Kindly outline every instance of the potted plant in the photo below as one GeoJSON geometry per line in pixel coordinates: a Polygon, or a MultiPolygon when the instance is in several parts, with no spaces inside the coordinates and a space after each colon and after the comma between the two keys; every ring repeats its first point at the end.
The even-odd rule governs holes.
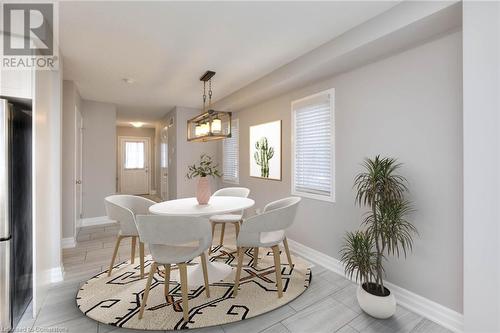
{"type": "Polygon", "coordinates": [[[396,312],[396,301],[394,296],[384,284],[383,278],[385,274],[383,266],[386,255],[405,256],[412,250],[413,236],[418,230],[405,218],[412,210],[410,202],[405,199],[405,194],[408,190],[406,178],[396,173],[401,165],[394,158],[383,158],[377,156],[373,159],[366,159],[363,165],[366,170],[355,177],[354,187],[357,192],[355,202],[361,206],[367,206],[371,209],[366,215],[363,222],[364,229],[346,233],[345,243],[341,250],[341,260],[344,265],[346,275],[360,283],[357,290],[357,299],[360,306],[365,312],[374,317],[382,319],[389,318],[396,312]]]}
{"type": "Polygon", "coordinates": [[[199,176],[196,192],[196,196],[197,200],[200,205],[207,205],[211,195],[210,186],[208,176],[216,177],[221,177],[222,175],[218,169],[218,164],[215,164],[212,158],[209,155],[203,154],[200,157],[200,162],[198,165],[194,164],[188,167],[188,172],[186,176],[189,180],[199,176]]]}

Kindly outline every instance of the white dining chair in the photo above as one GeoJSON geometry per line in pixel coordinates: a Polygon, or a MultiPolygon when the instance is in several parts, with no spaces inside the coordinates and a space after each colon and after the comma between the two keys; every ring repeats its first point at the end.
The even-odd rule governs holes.
{"type": "MultiPolygon", "coordinates": [[[[128,237],[131,237],[131,263],[134,264],[135,258],[136,241],[139,235],[136,225],[136,215],[140,214],[142,215],[149,214],[149,207],[157,202],[155,202],[143,197],[128,195],[112,195],[105,198],[105,204],[107,215],[109,219],[117,221],[120,229],[117,238],[113,254],[108,272],[108,276],[111,276],[114,264],[119,248],[121,240],[128,237]]],[[[144,279],[144,243],[139,241],[140,277],[144,279]]]]}
{"type": "Polygon", "coordinates": [[[289,266],[293,268],[293,265],[286,238],[285,230],[293,224],[296,214],[297,208],[301,198],[297,197],[288,197],[267,204],[261,214],[248,218],[242,223],[239,235],[237,239],[238,257],[238,262],[233,295],[237,295],[241,273],[244,253],[246,248],[254,248],[254,266],[258,258],[258,247],[270,247],[273,251],[278,297],[281,298],[283,294],[281,275],[281,268],[279,243],[283,242],[289,266]]]}
{"type": "Polygon", "coordinates": [[[211,241],[210,224],[206,218],[196,217],[164,216],[157,216],[153,215],[145,216],[137,216],[137,225],[141,242],[147,243],[153,260],[145,288],[138,319],[142,319],[151,286],[152,279],[159,265],[165,266],[165,277],[164,294],[168,297],[169,291],[170,272],[172,264],[176,264],[179,270],[181,287],[183,310],[183,317],[186,322],[189,320],[187,268],[187,262],[200,255],[203,271],[205,288],[207,297],[210,297],[209,284],[205,251],[210,247],[211,241]]]}
{"type": "MultiPolygon", "coordinates": [[[[241,222],[243,217],[244,211],[237,212],[233,212],[233,214],[227,214],[215,215],[210,217],[210,221],[212,225],[212,237],[213,239],[216,225],[221,225],[220,246],[223,245],[225,229],[226,224],[230,223],[235,227],[236,237],[238,237],[241,222]]],[[[225,196],[240,197],[247,198],[250,192],[249,188],[237,187],[231,187],[227,188],[223,188],[216,191],[212,196],[225,196]]],[[[212,251],[211,247],[209,253],[211,253],[212,251]]]]}

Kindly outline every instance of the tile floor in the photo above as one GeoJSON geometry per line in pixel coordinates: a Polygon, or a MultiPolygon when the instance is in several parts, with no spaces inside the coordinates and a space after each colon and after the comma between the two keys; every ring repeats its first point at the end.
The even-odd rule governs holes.
{"type": "MultiPolygon", "coordinates": [[[[355,296],[356,285],[341,276],[319,266],[314,266],[311,286],[300,297],[288,304],[273,311],[257,317],[235,323],[201,329],[189,330],[195,333],[242,333],[263,332],[267,333],[338,332],[342,333],[371,332],[377,333],[408,332],[444,333],[450,331],[399,306],[397,312],[390,320],[377,320],[364,314],[357,304],[355,296]]],[[[108,267],[118,229],[115,225],[82,228],[78,234],[78,244],[76,248],[63,250],[63,259],[65,272],[64,281],[53,285],[36,318],[25,315],[18,327],[24,331],[30,328],[37,331],[44,329],[51,332],[100,333],[106,332],[121,333],[140,331],[117,328],[96,322],[84,316],[77,307],[74,299],[79,286],[87,279],[108,267]]],[[[123,261],[130,257],[130,240],[124,240],[119,251],[119,259],[123,261]]],[[[226,244],[234,241],[234,233],[229,226],[226,231],[226,244]]],[[[218,240],[217,234],[214,238],[218,240]]]]}

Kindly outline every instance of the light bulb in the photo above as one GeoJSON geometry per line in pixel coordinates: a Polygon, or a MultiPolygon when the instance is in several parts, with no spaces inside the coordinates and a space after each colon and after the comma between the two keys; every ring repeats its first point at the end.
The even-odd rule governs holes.
{"type": "Polygon", "coordinates": [[[201,136],[202,134],[202,126],[200,125],[196,125],[195,130],[195,136],[201,136]]]}
{"type": "Polygon", "coordinates": [[[205,135],[209,133],[209,126],[208,122],[203,124],[202,125],[202,135],[205,135]]]}
{"type": "Polygon", "coordinates": [[[212,132],[216,132],[220,133],[222,128],[222,121],[219,119],[217,118],[212,121],[212,132]]]}

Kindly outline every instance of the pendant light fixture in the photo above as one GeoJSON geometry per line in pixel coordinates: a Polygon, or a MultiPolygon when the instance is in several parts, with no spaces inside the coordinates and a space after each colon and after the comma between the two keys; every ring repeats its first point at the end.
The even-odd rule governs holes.
{"type": "Polygon", "coordinates": [[[213,71],[207,71],[199,78],[203,83],[203,108],[201,114],[187,121],[187,125],[188,141],[210,141],[223,139],[231,136],[231,112],[215,111],[217,110],[212,109],[212,78],[216,73],[213,71]],[[207,81],[208,83],[208,106],[207,103],[207,81]]]}

